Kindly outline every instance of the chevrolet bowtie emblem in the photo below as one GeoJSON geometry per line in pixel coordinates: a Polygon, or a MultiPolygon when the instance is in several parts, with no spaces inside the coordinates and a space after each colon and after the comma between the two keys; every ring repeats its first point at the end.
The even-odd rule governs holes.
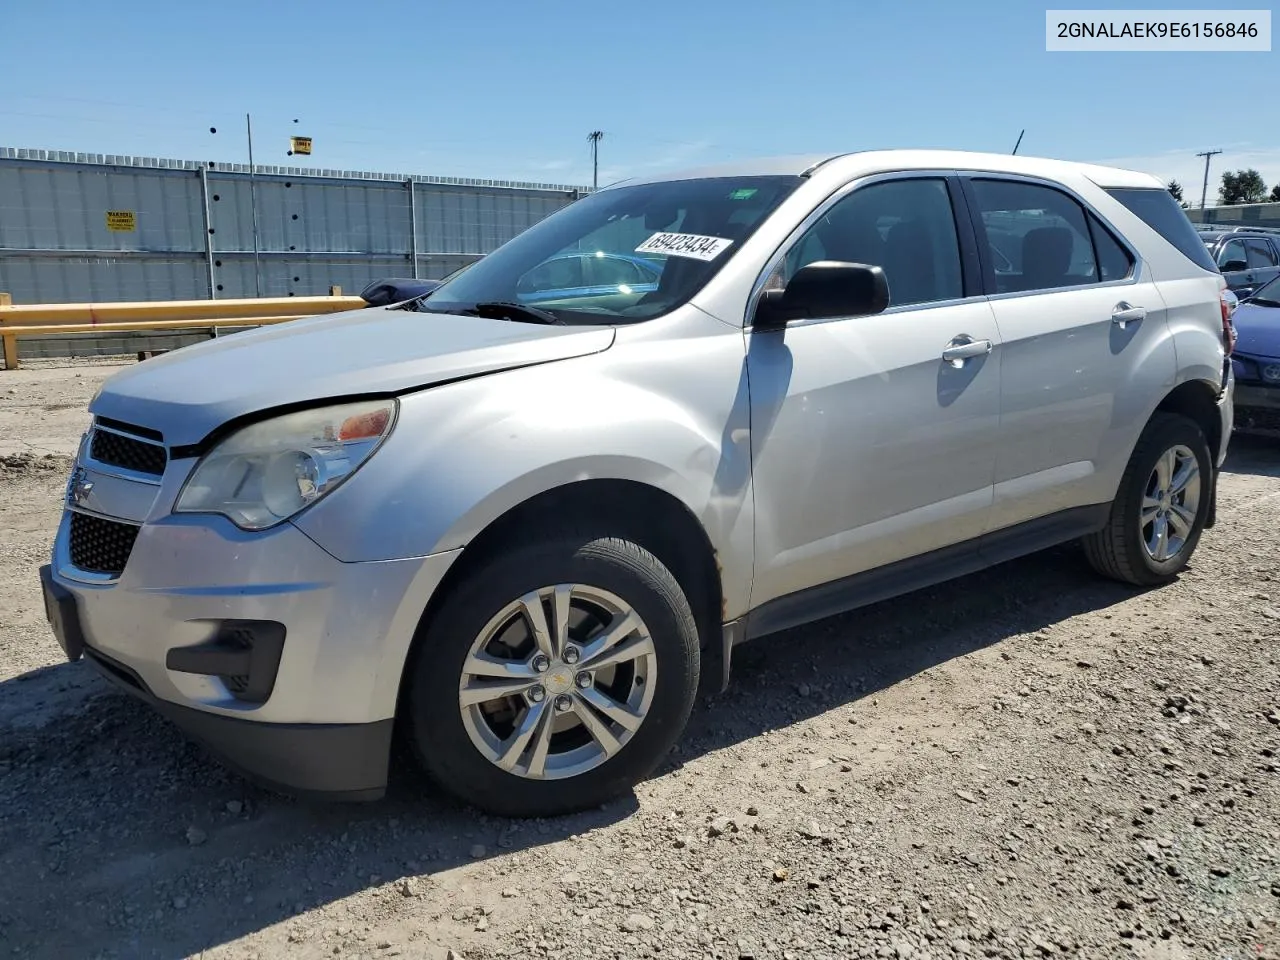
{"type": "Polygon", "coordinates": [[[88,480],[84,467],[76,467],[68,480],[66,497],[67,502],[81,507],[86,503],[94,487],[93,481],[88,480]]]}

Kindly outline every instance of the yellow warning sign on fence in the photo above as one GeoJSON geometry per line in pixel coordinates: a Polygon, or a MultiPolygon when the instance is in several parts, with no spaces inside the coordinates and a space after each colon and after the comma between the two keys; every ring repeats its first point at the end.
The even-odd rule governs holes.
{"type": "Polygon", "coordinates": [[[297,155],[311,155],[312,151],[312,138],[308,137],[291,137],[291,153],[297,155]]]}
{"type": "Polygon", "coordinates": [[[136,213],[132,211],[125,211],[106,211],[106,226],[109,231],[116,232],[132,232],[136,230],[136,213]]]}

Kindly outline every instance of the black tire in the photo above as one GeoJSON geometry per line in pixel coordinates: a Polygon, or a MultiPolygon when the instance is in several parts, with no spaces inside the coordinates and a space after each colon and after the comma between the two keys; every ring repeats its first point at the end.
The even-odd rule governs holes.
{"type": "Polygon", "coordinates": [[[658,766],[684,731],[699,682],[699,637],[691,607],[674,576],[655,556],[632,542],[607,536],[561,534],[545,541],[501,552],[467,576],[426,625],[409,667],[405,720],[419,761],[433,782],[458,799],[495,815],[518,817],[553,816],[595,807],[629,790],[658,766]],[[591,770],[569,778],[544,780],[525,777],[502,770],[477,749],[464,726],[458,700],[459,685],[467,655],[486,624],[508,604],[529,592],[561,583],[579,583],[606,590],[626,602],[644,620],[656,650],[657,676],[647,717],[620,751],[591,770]]]}
{"type": "Polygon", "coordinates": [[[1126,467],[1106,527],[1082,540],[1086,555],[1094,570],[1108,577],[1132,585],[1148,587],[1170,582],[1185,568],[1196,548],[1207,519],[1212,492],[1213,462],[1206,436],[1196,422],[1182,415],[1157,412],[1143,431],[1126,467]],[[1161,456],[1178,445],[1193,452],[1200,471],[1199,501],[1189,534],[1180,550],[1167,560],[1157,561],[1147,549],[1141,520],[1143,503],[1149,481],[1161,456]]]}

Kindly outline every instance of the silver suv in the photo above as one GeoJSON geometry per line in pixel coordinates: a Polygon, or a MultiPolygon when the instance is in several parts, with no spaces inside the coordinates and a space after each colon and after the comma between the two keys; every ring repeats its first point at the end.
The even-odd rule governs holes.
{"type": "Polygon", "coordinates": [[[1046,160],[949,152],[891,151],[756,162],[616,185],[575,201],[419,300],[259,329],[153,358],[110,379],[94,399],[43,587],[54,632],[71,660],[83,655],[239,769],[289,792],[372,799],[384,794],[395,728],[440,787],[493,813],[543,816],[599,804],[652,772],[680,736],[699,688],[724,686],[734,645],[1075,539],[1100,573],[1135,585],[1163,584],[1184,568],[1214,513],[1216,479],[1232,428],[1231,326],[1222,279],[1193,228],[1159,181],[1143,174],[1046,160]],[[611,261],[607,282],[591,270],[594,256],[611,261]]]}

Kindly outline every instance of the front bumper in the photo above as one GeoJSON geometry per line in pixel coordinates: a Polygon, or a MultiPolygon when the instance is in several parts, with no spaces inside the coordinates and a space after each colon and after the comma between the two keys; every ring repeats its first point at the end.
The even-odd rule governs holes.
{"type": "Polygon", "coordinates": [[[219,517],[163,517],[141,526],[123,572],[113,581],[85,575],[70,563],[68,512],[59,527],[51,565],[41,569],[50,624],[70,660],[84,656],[109,678],[142,698],[237,770],[287,793],[373,800],[385,791],[392,726],[404,662],[423,609],[457,553],[371,563],[342,563],[288,523],[260,534],[247,534],[219,517]],[[269,638],[266,675],[228,678],[227,673],[249,671],[250,657],[227,645],[227,637],[269,638]]]}
{"type": "Polygon", "coordinates": [[[145,701],[234,770],[262,785],[299,796],[316,796],[331,800],[377,800],[385,794],[394,721],[390,719],[365,724],[304,724],[264,723],[218,714],[158,699],[137,672],[84,643],[76,597],[57,583],[48,564],[39,570],[55,635],[71,660],[83,655],[105,679],[145,701]]]}
{"type": "Polygon", "coordinates": [[[1261,433],[1272,435],[1280,434],[1280,385],[1269,386],[1246,383],[1236,385],[1234,404],[1236,428],[1242,432],[1261,433]]]}
{"type": "Polygon", "coordinates": [[[1225,374],[1223,390],[1218,398],[1217,403],[1221,425],[1220,438],[1216,467],[1221,468],[1227,457],[1230,439],[1234,428],[1235,418],[1235,410],[1239,388],[1233,366],[1228,359],[1225,366],[1225,374]]]}

